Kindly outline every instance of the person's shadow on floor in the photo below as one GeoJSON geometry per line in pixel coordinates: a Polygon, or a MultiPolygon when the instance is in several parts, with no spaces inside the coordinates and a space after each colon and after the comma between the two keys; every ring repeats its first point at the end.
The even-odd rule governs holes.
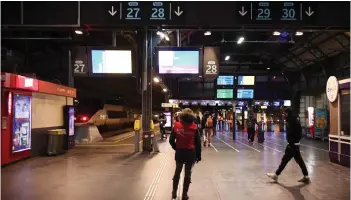
{"type": "Polygon", "coordinates": [[[281,183],[277,182],[269,182],[272,184],[276,184],[284,188],[289,191],[292,195],[294,199],[295,200],[305,200],[305,198],[301,193],[301,189],[308,185],[309,184],[302,184],[291,186],[287,186],[281,183]]]}

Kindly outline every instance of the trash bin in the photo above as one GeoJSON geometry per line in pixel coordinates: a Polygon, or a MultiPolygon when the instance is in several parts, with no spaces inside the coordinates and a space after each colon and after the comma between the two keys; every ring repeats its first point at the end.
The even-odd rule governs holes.
{"type": "Polygon", "coordinates": [[[48,130],[48,146],[47,153],[49,156],[53,155],[57,155],[62,154],[65,152],[64,147],[64,137],[66,133],[66,130],[64,129],[55,129],[51,130],[48,130]]]}

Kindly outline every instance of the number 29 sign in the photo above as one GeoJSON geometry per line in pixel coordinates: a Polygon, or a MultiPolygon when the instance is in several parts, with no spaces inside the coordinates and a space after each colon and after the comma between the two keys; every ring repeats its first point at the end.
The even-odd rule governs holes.
{"type": "Polygon", "coordinates": [[[219,74],[219,67],[220,51],[219,47],[204,47],[204,56],[203,77],[206,78],[217,78],[217,77],[219,74]]]}

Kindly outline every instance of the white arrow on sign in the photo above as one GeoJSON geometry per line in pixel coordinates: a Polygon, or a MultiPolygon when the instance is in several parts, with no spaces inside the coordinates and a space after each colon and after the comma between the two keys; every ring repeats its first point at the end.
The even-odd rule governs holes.
{"type": "Polygon", "coordinates": [[[242,6],[241,12],[239,9],[239,13],[241,16],[245,16],[247,14],[247,10],[246,12],[244,6],[242,6]]]}
{"type": "Polygon", "coordinates": [[[179,6],[178,5],[177,9],[178,10],[173,12],[178,16],[182,15],[183,11],[181,11],[179,6]]]}
{"type": "Polygon", "coordinates": [[[114,16],[117,12],[118,11],[114,10],[114,6],[111,7],[111,12],[110,10],[108,11],[111,16],[114,16]]]}
{"type": "Polygon", "coordinates": [[[310,5],[307,12],[306,10],[305,12],[308,16],[312,16],[314,13],[314,11],[312,11],[310,5]]]}

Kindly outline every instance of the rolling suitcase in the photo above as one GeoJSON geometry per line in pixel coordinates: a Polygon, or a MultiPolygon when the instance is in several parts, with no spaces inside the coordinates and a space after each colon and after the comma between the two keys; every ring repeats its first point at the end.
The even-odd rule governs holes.
{"type": "Polygon", "coordinates": [[[258,131],[258,136],[257,134],[258,138],[258,143],[263,143],[264,141],[264,132],[262,131],[258,131]]]}

